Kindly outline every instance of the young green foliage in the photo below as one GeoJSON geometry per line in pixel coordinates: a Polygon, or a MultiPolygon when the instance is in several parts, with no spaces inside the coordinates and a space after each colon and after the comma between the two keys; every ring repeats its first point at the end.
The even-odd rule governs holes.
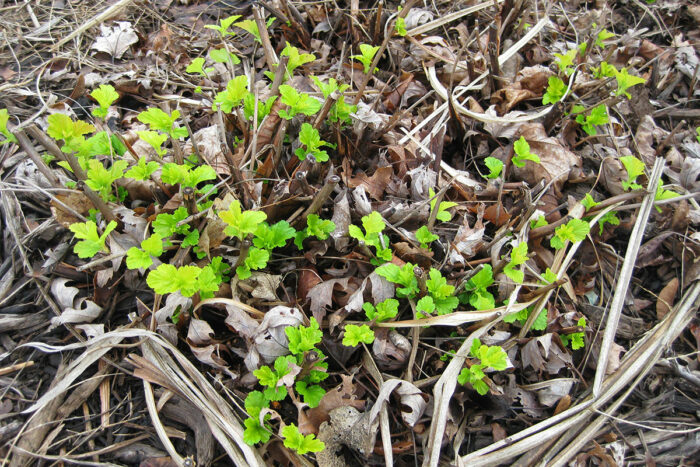
{"type": "Polygon", "coordinates": [[[260,384],[266,387],[263,394],[268,400],[275,401],[280,401],[285,399],[287,395],[286,387],[284,383],[283,378],[290,373],[290,366],[296,366],[296,358],[293,356],[279,356],[274,363],[274,370],[267,366],[263,366],[252,372],[258,379],[260,384]]]}
{"type": "Polygon", "coordinates": [[[232,66],[240,63],[239,57],[235,54],[228,51],[225,47],[220,49],[210,49],[208,53],[209,58],[216,63],[228,64],[232,66]]]}
{"type": "Polygon", "coordinates": [[[321,342],[323,335],[318,322],[314,317],[311,317],[309,326],[303,326],[289,327],[285,328],[285,333],[288,339],[288,347],[290,352],[295,355],[303,355],[305,353],[315,349],[316,344],[321,342]]]}
{"type": "Polygon", "coordinates": [[[255,114],[255,108],[257,104],[257,111],[258,125],[261,123],[265,116],[267,116],[271,111],[273,105],[277,98],[277,96],[269,96],[264,102],[257,100],[254,94],[249,92],[243,97],[243,107],[245,119],[252,120],[255,114]]]}
{"type": "Polygon", "coordinates": [[[489,387],[483,380],[485,376],[483,369],[490,368],[500,371],[507,369],[507,355],[501,346],[492,346],[482,345],[477,337],[473,342],[469,354],[475,358],[479,359],[479,363],[470,365],[470,367],[462,369],[458,377],[458,382],[463,385],[469,383],[480,395],[484,395],[488,393],[489,387]]]}
{"type": "Polygon", "coordinates": [[[644,162],[634,156],[624,156],[620,157],[620,161],[623,165],[627,173],[628,177],[626,181],[622,179],[621,183],[624,190],[637,189],[642,189],[643,187],[639,184],[635,182],[639,176],[644,174],[645,166],[644,162]]]}
{"type": "Polygon", "coordinates": [[[357,60],[363,64],[364,73],[369,73],[371,64],[376,54],[380,47],[378,46],[372,46],[368,44],[359,44],[360,51],[360,55],[352,55],[351,58],[357,60]]]}
{"type": "Polygon", "coordinates": [[[578,49],[572,49],[563,54],[555,53],[556,63],[560,71],[564,73],[567,77],[573,73],[575,65],[574,62],[578,53],[578,49]]]}
{"type": "Polygon", "coordinates": [[[85,142],[84,135],[95,131],[95,127],[87,123],[80,120],[74,121],[68,116],[64,114],[57,113],[50,115],[47,119],[48,125],[47,134],[56,140],[61,140],[65,143],[61,148],[62,151],[68,153],[79,151],[81,147],[85,142]]]}
{"type": "Polygon", "coordinates": [[[0,133],[5,137],[4,141],[0,142],[0,146],[9,143],[13,142],[17,142],[16,137],[11,133],[7,127],[7,124],[9,120],[9,114],[7,109],[0,109],[0,133]]]}
{"type": "Polygon", "coordinates": [[[198,292],[202,295],[209,296],[219,288],[220,279],[209,266],[202,268],[188,265],[180,267],[176,267],[170,264],[161,264],[155,269],[151,271],[147,277],[147,283],[155,293],[162,295],[179,291],[185,297],[189,297],[198,292]]]}
{"type": "Polygon", "coordinates": [[[305,122],[302,125],[299,135],[299,140],[305,147],[300,147],[294,152],[300,160],[305,160],[308,155],[312,155],[316,162],[325,162],[329,160],[329,156],[327,152],[321,149],[324,145],[335,149],[335,145],[322,140],[321,139],[318,131],[310,124],[305,122]]]}
{"type": "Polygon", "coordinates": [[[167,150],[162,147],[163,144],[168,138],[166,134],[162,134],[155,131],[148,130],[146,131],[137,131],[138,136],[144,141],[150,145],[155,151],[159,157],[166,156],[167,150]]]}
{"type": "Polygon", "coordinates": [[[296,356],[297,365],[307,365],[306,353],[315,352],[317,357],[311,368],[307,368],[308,375],[296,381],[295,388],[298,393],[303,396],[304,402],[312,408],[317,407],[321,399],[326,392],[318,383],[324,380],[329,376],[327,372],[328,364],[322,361],[325,357],[322,352],[315,348],[316,344],[320,343],[322,339],[322,332],[315,318],[311,317],[309,326],[286,327],[285,332],[288,339],[290,352],[296,356]]]}
{"type": "MultiPolygon", "coordinates": [[[[585,345],[585,331],[581,332],[576,332],[569,334],[564,334],[560,336],[562,342],[564,346],[568,345],[574,350],[582,349],[585,345]]],[[[587,322],[584,316],[577,321],[577,325],[585,329],[587,322]]]]}
{"type": "MultiPolygon", "coordinates": [[[[503,272],[516,283],[522,283],[524,279],[524,272],[516,267],[525,263],[529,259],[527,255],[528,249],[526,242],[522,242],[511,250],[510,258],[511,258],[504,268],[503,272]]],[[[501,259],[505,259],[504,255],[501,259]]]]}
{"type": "Polygon", "coordinates": [[[405,23],[405,18],[399,17],[397,17],[395,24],[395,31],[399,36],[404,37],[407,35],[407,31],[405,23]]]}
{"type": "Polygon", "coordinates": [[[219,25],[205,25],[205,28],[215,30],[219,33],[222,40],[227,36],[234,36],[236,32],[227,31],[242,15],[233,15],[226,18],[220,19],[219,25]]]}
{"type": "Polygon", "coordinates": [[[383,247],[389,244],[389,238],[382,233],[386,225],[380,213],[373,211],[369,214],[361,218],[365,231],[364,235],[360,228],[354,225],[350,225],[348,230],[349,236],[363,242],[368,246],[372,246],[376,248],[376,257],[385,261],[390,261],[392,257],[392,253],[389,247],[383,247]],[[382,245],[382,239],[384,245],[382,245]]]}
{"type": "Polygon", "coordinates": [[[252,270],[259,270],[266,267],[270,256],[270,252],[264,249],[253,247],[248,249],[247,255],[243,263],[236,268],[236,272],[239,279],[244,280],[248,278],[252,275],[252,270]]]}
{"type": "Polygon", "coordinates": [[[74,223],[70,225],[69,230],[74,233],[74,238],[81,240],[74,247],[74,252],[82,259],[93,257],[97,252],[102,251],[109,254],[109,250],[105,244],[108,234],[117,227],[116,221],[110,221],[106,227],[102,235],[98,235],[96,222],[89,220],[84,223],[74,223]]]}
{"type": "MultiPolygon", "coordinates": [[[[620,225],[620,220],[617,216],[616,211],[609,211],[598,220],[599,234],[602,235],[604,231],[605,224],[616,225],[620,225]]],[[[600,203],[594,201],[589,192],[580,203],[588,210],[589,210],[596,206],[600,204],[600,203]]],[[[591,217],[584,217],[584,221],[590,221],[591,217]]]]}
{"type": "Polygon", "coordinates": [[[113,200],[112,191],[112,184],[124,175],[124,170],[128,167],[128,162],[124,160],[115,161],[109,169],[105,169],[104,165],[99,161],[93,159],[88,161],[87,179],[85,182],[88,187],[99,193],[103,200],[108,201],[113,200]]]}
{"type": "Polygon", "coordinates": [[[183,187],[195,188],[200,183],[208,180],[212,180],[216,179],[216,173],[213,168],[207,165],[202,165],[195,167],[188,164],[165,163],[162,169],[161,180],[165,183],[175,185],[179,184],[183,187]]]}
{"type": "Polygon", "coordinates": [[[228,210],[219,212],[218,215],[222,220],[228,224],[225,230],[226,235],[237,237],[240,240],[244,240],[247,236],[256,232],[259,224],[267,219],[267,215],[263,212],[259,211],[242,211],[240,202],[237,199],[231,202],[228,210]]]}
{"type": "MultiPolygon", "coordinates": [[[[263,44],[262,43],[261,35],[257,25],[256,21],[248,19],[234,23],[234,26],[238,27],[250,33],[259,44],[263,44]]],[[[266,22],[266,26],[269,28],[276,19],[275,17],[270,17],[266,22]]]]}
{"type": "MultiPolygon", "coordinates": [[[[357,106],[346,104],[344,95],[340,95],[331,108],[328,114],[328,119],[332,122],[349,123],[351,119],[350,114],[357,111],[357,106]]],[[[329,78],[328,83],[323,83],[317,76],[312,76],[311,78],[321,91],[325,99],[328,99],[333,92],[343,93],[350,86],[346,84],[339,85],[337,81],[333,78],[329,78]]]]}
{"type": "Polygon", "coordinates": [[[188,235],[190,230],[190,226],[186,224],[180,226],[176,225],[187,218],[188,214],[185,207],[181,206],[171,214],[165,213],[158,214],[152,225],[155,234],[158,234],[161,238],[165,239],[175,234],[188,235]]]}
{"type": "Polygon", "coordinates": [[[540,215],[537,219],[532,219],[530,222],[530,226],[531,230],[534,229],[548,225],[548,223],[544,215],[540,215]]]}
{"type": "Polygon", "coordinates": [[[550,76],[548,79],[548,86],[544,95],[543,96],[542,104],[545,105],[550,104],[554,104],[560,101],[564,96],[566,94],[567,86],[559,77],[555,76],[550,76]]]}
{"type": "MultiPolygon", "coordinates": [[[[446,210],[458,205],[458,203],[446,201],[442,201],[438,207],[438,211],[436,215],[436,219],[444,222],[448,222],[452,219],[452,215],[446,210]]],[[[435,193],[432,189],[429,189],[429,195],[431,199],[430,204],[430,210],[431,214],[435,209],[437,201],[435,193]]]]}
{"type": "Polygon", "coordinates": [[[147,162],[144,157],[140,157],[138,163],[130,168],[124,175],[124,177],[136,180],[141,180],[141,181],[149,179],[151,176],[160,166],[157,162],[153,161],[147,162]]]}
{"type": "MultiPolygon", "coordinates": [[[[245,408],[250,418],[244,420],[245,429],[243,435],[244,442],[250,445],[253,445],[259,442],[268,442],[271,436],[270,431],[260,424],[259,417],[261,411],[265,408],[269,408],[270,401],[259,391],[251,391],[245,399],[245,408]]],[[[271,414],[265,415],[265,420],[271,419],[271,414]]]]}
{"type": "Polygon", "coordinates": [[[322,398],[327,392],[319,385],[315,384],[311,384],[307,382],[302,380],[296,382],[295,387],[296,392],[302,396],[304,403],[308,404],[309,408],[313,408],[318,407],[322,398]]]}
{"type": "Polygon", "coordinates": [[[560,249],[565,247],[567,241],[570,241],[574,243],[584,240],[590,231],[590,224],[584,220],[578,219],[570,219],[567,223],[557,227],[553,236],[550,241],[550,245],[555,249],[560,249]]]}
{"type": "Polygon", "coordinates": [[[631,95],[626,90],[636,85],[646,83],[645,79],[629,74],[626,68],[623,68],[614,75],[616,79],[618,87],[616,91],[616,96],[625,95],[629,99],[631,99],[631,95]]]}
{"type": "Polygon", "coordinates": [[[535,163],[540,163],[540,158],[536,155],[530,152],[530,147],[528,143],[522,135],[518,140],[514,142],[514,149],[515,155],[511,158],[514,165],[521,168],[525,166],[527,160],[531,161],[535,163]]]}
{"type": "Polygon", "coordinates": [[[429,278],[426,283],[427,292],[432,299],[434,304],[434,309],[437,311],[438,315],[442,315],[450,313],[459,305],[459,299],[454,295],[455,287],[447,284],[447,280],[443,277],[439,270],[431,268],[429,272],[429,278]]]}
{"type": "Polygon", "coordinates": [[[246,75],[240,75],[228,81],[226,89],[218,93],[215,98],[212,108],[213,110],[217,110],[217,105],[219,105],[222,111],[226,113],[231,113],[234,107],[237,107],[249,93],[247,88],[248,86],[248,79],[246,75]]]}
{"type": "Polygon", "coordinates": [[[421,226],[415,233],[417,239],[420,243],[420,248],[429,248],[429,244],[439,238],[439,236],[431,233],[427,226],[421,226]]]}
{"type": "Polygon", "coordinates": [[[330,234],[334,231],[336,227],[335,223],[330,220],[323,220],[316,214],[310,214],[307,218],[307,225],[306,229],[296,232],[294,243],[300,250],[303,249],[303,240],[311,236],[315,236],[318,240],[324,240],[328,238],[330,234]]]}
{"type": "Polygon", "coordinates": [[[486,166],[489,170],[489,172],[486,176],[487,179],[494,179],[499,177],[502,171],[504,165],[502,161],[494,157],[490,156],[485,158],[484,162],[486,166]]]}
{"type": "MultiPolygon", "coordinates": [[[[504,322],[509,323],[519,322],[521,326],[525,324],[530,315],[532,311],[532,307],[528,307],[516,313],[507,314],[504,318],[504,322]]],[[[532,329],[538,331],[542,331],[546,329],[547,325],[547,310],[543,309],[539,314],[532,325],[532,329]]]]}
{"type": "Polygon", "coordinates": [[[406,263],[402,268],[392,263],[386,263],[375,269],[375,272],[389,281],[395,284],[401,285],[402,287],[396,289],[396,295],[400,298],[413,298],[418,294],[419,290],[418,283],[414,271],[415,266],[411,263],[406,263]]]}
{"type": "Polygon", "coordinates": [[[387,299],[382,302],[376,304],[375,308],[371,303],[367,302],[363,304],[363,309],[368,320],[373,320],[376,322],[382,322],[387,321],[396,317],[398,312],[399,302],[394,299],[387,299]]]}
{"type": "Polygon", "coordinates": [[[106,118],[110,106],[120,97],[112,85],[99,85],[99,88],[92,91],[91,95],[97,102],[99,106],[98,108],[92,110],[92,115],[102,119],[106,118]]]}
{"type": "Polygon", "coordinates": [[[310,452],[322,452],[325,448],[325,444],[321,441],[317,440],[314,434],[310,434],[305,436],[300,433],[299,430],[295,424],[291,424],[284,427],[281,431],[284,438],[284,446],[294,450],[301,456],[310,452]]]}
{"type": "Polygon", "coordinates": [[[185,71],[188,73],[197,74],[203,77],[210,73],[214,71],[214,68],[210,68],[204,69],[203,67],[205,63],[205,59],[202,57],[198,57],[193,59],[191,63],[187,66],[185,71]]]}
{"type": "Polygon", "coordinates": [[[306,64],[314,61],[316,57],[312,54],[304,53],[300,53],[298,48],[292,46],[287,42],[286,46],[279,55],[289,57],[287,64],[287,71],[284,79],[290,79],[295,69],[306,64]]]}
{"type": "Polygon", "coordinates": [[[270,251],[276,248],[283,248],[286,244],[287,240],[294,237],[297,232],[288,222],[281,220],[271,226],[264,222],[259,224],[255,232],[255,236],[252,243],[258,248],[270,251]]]}
{"type": "Polygon", "coordinates": [[[343,346],[356,347],[361,342],[367,344],[371,344],[374,340],[375,336],[374,333],[368,325],[364,324],[360,326],[349,324],[345,326],[344,335],[342,342],[343,346]]]}
{"type": "MultiPolygon", "coordinates": [[[[660,178],[655,195],[655,201],[670,199],[680,196],[679,194],[673,191],[669,190],[665,190],[663,187],[663,182],[660,178]]],[[[655,207],[658,212],[662,212],[661,208],[658,206],[655,207]]]]}
{"type": "Polygon", "coordinates": [[[183,127],[179,127],[175,125],[176,120],[180,117],[180,113],[178,110],[174,110],[171,114],[168,114],[159,108],[156,107],[152,107],[140,113],[137,117],[138,120],[143,123],[148,124],[152,131],[161,131],[166,133],[176,140],[188,136],[187,129],[183,127]]]}
{"type": "Polygon", "coordinates": [[[426,295],[419,300],[416,304],[416,318],[420,319],[429,317],[436,309],[435,303],[433,299],[430,295],[426,295]]]}
{"type": "MultiPolygon", "coordinates": [[[[580,124],[583,130],[589,135],[596,135],[597,131],[595,127],[607,124],[610,121],[607,113],[607,108],[604,104],[600,104],[591,110],[591,114],[587,115],[580,113],[576,116],[576,122],[580,124]]],[[[572,109],[573,112],[581,112],[584,110],[583,106],[574,106],[572,109]]]]}
{"type": "Polygon", "coordinates": [[[610,32],[606,29],[603,29],[597,34],[596,39],[594,45],[602,49],[603,48],[605,47],[604,41],[611,38],[615,37],[614,33],[610,32]]]}
{"type": "Polygon", "coordinates": [[[150,267],[153,263],[152,257],[159,257],[163,252],[163,248],[162,237],[156,234],[154,234],[141,242],[141,249],[132,246],[127,252],[126,263],[128,269],[133,269],[146,268],[150,267]]]}
{"type": "Polygon", "coordinates": [[[316,114],[321,109],[322,105],[320,101],[305,93],[300,93],[295,89],[288,85],[280,85],[279,90],[281,98],[281,102],[290,107],[287,110],[283,109],[278,112],[281,117],[287,120],[291,119],[296,115],[300,113],[309,116],[316,114]]]}
{"type": "Polygon", "coordinates": [[[618,72],[616,68],[612,65],[604,61],[601,62],[599,67],[592,67],[594,78],[599,79],[612,77],[616,76],[618,72]]]}
{"type": "Polygon", "coordinates": [[[477,310],[485,310],[495,308],[495,297],[486,289],[494,283],[492,266],[489,264],[485,264],[480,271],[469,279],[465,285],[465,289],[469,294],[468,300],[470,305],[474,307],[477,310]]]}

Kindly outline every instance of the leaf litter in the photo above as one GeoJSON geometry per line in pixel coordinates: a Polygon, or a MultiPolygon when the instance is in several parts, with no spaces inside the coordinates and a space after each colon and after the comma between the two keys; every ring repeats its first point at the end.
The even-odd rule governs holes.
{"type": "Polygon", "coordinates": [[[471,5],[355,2],[335,8],[282,1],[232,7],[225,2],[153,2],[135,10],[124,0],[107,7],[95,2],[56,5],[52,15],[31,5],[8,7],[8,19],[29,47],[10,36],[3,57],[0,153],[2,231],[0,313],[3,388],[8,400],[3,453],[15,466],[36,458],[155,465],[202,463],[325,465],[422,464],[649,463],[678,466],[697,455],[698,348],[700,115],[697,106],[697,8],[673,2],[599,3],[585,11],[568,4],[500,2],[471,5]],[[56,408],[73,382],[80,387],[84,417],[60,418],[56,408]],[[140,269],[128,269],[131,248],[140,250],[140,269]],[[354,326],[361,339],[354,348],[342,342],[354,326]],[[75,444],[71,433],[94,433],[88,442],[75,444]],[[111,85],[113,102],[92,90],[111,85]],[[111,437],[116,428],[125,438],[117,447],[111,437]],[[73,250],[75,231],[84,245],[73,250]]]}

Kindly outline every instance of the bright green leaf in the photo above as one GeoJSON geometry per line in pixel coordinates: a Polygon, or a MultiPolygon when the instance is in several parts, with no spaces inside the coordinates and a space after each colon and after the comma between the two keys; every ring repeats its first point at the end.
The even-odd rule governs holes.
{"type": "Polygon", "coordinates": [[[342,342],[344,346],[355,347],[361,342],[367,344],[371,344],[374,340],[374,332],[366,325],[357,326],[355,325],[349,324],[345,326],[344,337],[342,342]]]}

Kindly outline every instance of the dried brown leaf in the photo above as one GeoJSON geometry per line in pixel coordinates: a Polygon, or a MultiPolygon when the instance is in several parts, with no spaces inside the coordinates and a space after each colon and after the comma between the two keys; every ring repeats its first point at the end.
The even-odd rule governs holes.
{"type": "Polygon", "coordinates": [[[666,314],[671,311],[679,285],[679,281],[677,277],[675,277],[669,281],[659,293],[656,305],[656,313],[659,320],[663,319],[666,314]]]}
{"type": "Polygon", "coordinates": [[[526,161],[523,168],[512,165],[512,172],[516,179],[522,180],[533,186],[543,181],[547,183],[552,182],[558,196],[564,182],[568,179],[569,175],[574,168],[580,168],[582,165],[580,157],[562,146],[557,139],[548,137],[542,124],[538,123],[526,123],[521,126],[520,133],[530,145],[530,152],[537,155],[541,163],[536,163],[532,161],[526,161]]]}

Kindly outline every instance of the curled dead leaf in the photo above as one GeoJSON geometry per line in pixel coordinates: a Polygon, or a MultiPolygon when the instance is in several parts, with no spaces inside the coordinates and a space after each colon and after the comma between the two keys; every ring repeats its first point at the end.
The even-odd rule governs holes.
{"type": "Polygon", "coordinates": [[[395,331],[384,328],[379,328],[375,333],[375,339],[373,343],[372,349],[377,365],[381,370],[392,371],[404,367],[411,351],[411,345],[408,339],[404,336],[395,331]]]}
{"type": "Polygon", "coordinates": [[[669,281],[659,293],[656,305],[656,313],[659,320],[663,319],[667,313],[671,311],[677,291],[679,287],[679,281],[677,277],[675,277],[669,281]]]}

